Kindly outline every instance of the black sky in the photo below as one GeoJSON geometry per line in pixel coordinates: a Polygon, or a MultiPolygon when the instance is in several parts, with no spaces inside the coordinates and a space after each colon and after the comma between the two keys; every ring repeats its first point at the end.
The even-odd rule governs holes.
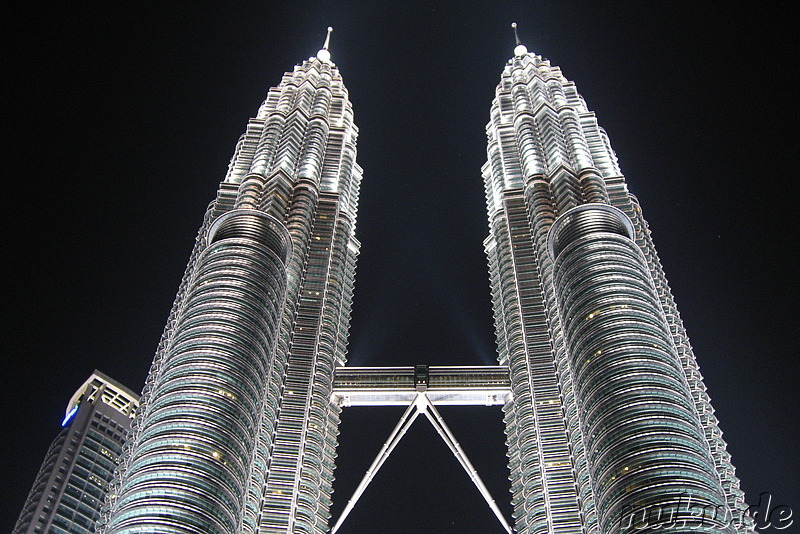
{"type": "MultiPolygon", "coordinates": [[[[359,128],[358,160],[364,170],[357,234],[363,246],[358,265],[349,358],[354,365],[485,364],[494,361],[494,342],[486,263],[481,244],[487,232],[480,167],[485,160],[485,126],[494,89],[514,45],[509,23],[516,20],[526,46],[564,69],[608,133],[632,192],[639,198],[689,333],[749,503],[765,491],[800,514],[798,487],[798,285],[797,276],[798,189],[797,24],[781,6],[721,10],[680,2],[566,2],[427,2],[251,3],[165,2],[34,5],[8,12],[15,29],[6,48],[4,153],[6,232],[5,353],[2,474],[5,487],[0,528],[11,529],[71,394],[96,367],[137,391],[142,385],[207,203],[224,175],[236,141],[266,93],[288,69],[318,51],[328,24],[335,28],[330,49],[349,90],[359,128]]],[[[494,532],[499,526],[428,424],[420,420],[377,478],[341,532],[494,532]]],[[[336,515],[401,413],[352,408],[343,412],[334,511],[336,515]]],[[[508,501],[500,410],[451,408],[444,415],[499,502],[508,501]]]]}

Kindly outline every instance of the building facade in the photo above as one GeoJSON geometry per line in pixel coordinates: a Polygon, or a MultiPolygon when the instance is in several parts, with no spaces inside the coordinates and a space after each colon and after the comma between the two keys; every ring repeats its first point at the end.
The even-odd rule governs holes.
{"type": "MultiPolygon", "coordinates": [[[[519,45],[503,72],[488,124],[488,163],[483,167],[490,232],[484,244],[489,261],[499,360],[510,386],[492,396],[504,402],[515,531],[521,533],[604,534],[658,530],[650,518],[669,514],[676,532],[747,532],[749,527],[731,521],[745,505],[694,358],[635,197],[629,193],[608,140],[573,85],[550,63],[519,45]]],[[[325,43],[322,50],[287,74],[266,98],[239,141],[226,176],[208,210],[149,375],[118,478],[111,489],[101,531],[110,534],[142,532],[224,534],[327,533],[340,411],[356,394],[334,392],[334,375],[345,363],[355,263],[359,248],[354,231],[361,171],[355,161],[357,132],[347,92],[325,43]]],[[[428,393],[419,384],[414,398],[428,393]]]]}
{"type": "Polygon", "coordinates": [[[513,400],[504,407],[515,523],[517,532],[602,533],[657,530],[669,525],[672,531],[735,532],[748,530],[742,523],[743,497],[688,340],[636,198],[629,193],[607,136],[575,88],[554,65],[519,44],[503,71],[487,126],[488,160],[483,168],[490,232],[484,244],[489,261],[499,362],[509,368],[513,400]]]}
{"type": "Polygon", "coordinates": [[[102,373],[95,371],[74,394],[67,405],[61,431],[51,445],[14,529],[13,534],[90,534],[94,532],[101,508],[129,433],[132,420],[138,407],[139,396],[102,373]]]}
{"type": "Polygon", "coordinates": [[[344,365],[355,263],[360,246],[354,235],[361,170],[355,161],[357,131],[350,102],[337,67],[331,62],[326,43],[322,50],[284,76],[279,86],[272,88],[237,145],[226,176],[209,207],[143,392],[143,401],[117,485],[111,493],[105,532],[214,533],[323,532],[328,522],[340,407],[331,402],[334,367],[344,365]]]}

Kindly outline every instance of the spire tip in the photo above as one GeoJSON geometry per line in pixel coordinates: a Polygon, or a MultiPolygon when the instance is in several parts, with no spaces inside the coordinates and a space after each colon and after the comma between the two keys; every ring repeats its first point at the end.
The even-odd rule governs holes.
{"type": "Polygon", "coordinates": [[[327,50],[329,46],[330,38],[333,29],[330,25],[327,28],[327,33],[325,41],[323,47],[323,49],[327,50]]]}
{"type": "Polygon", "coordinates": [[[316,57],[323,62],[330,63],[331,56],[328,49],[330,41],[330,37],[333,29],[330,25],[327,29],[327,33],[322,49],[319,50],[316,57]]]}

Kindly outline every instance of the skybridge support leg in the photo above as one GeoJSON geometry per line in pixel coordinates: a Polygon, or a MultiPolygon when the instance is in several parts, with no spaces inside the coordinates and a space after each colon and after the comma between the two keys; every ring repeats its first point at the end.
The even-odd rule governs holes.
{"type": "Polygon", "coordinates": [[[507,533],[512,534],[512,530],[499,509],[495,501],[491,496],[489,491],[450,430],[439,413],[426,396],[425,398],[427,406],[425,413],[426,416],[453,453],[485,500],[507,533]]]}
{"type": "Polygon", "coordinates": [[[331,531],[331,534],[335,534],[341,526],[375,475],[405,434],[409,428],[420,414],[416,400],[409,405],[409,406],[383,446],[353,494],[335,525],[331,531]]]}

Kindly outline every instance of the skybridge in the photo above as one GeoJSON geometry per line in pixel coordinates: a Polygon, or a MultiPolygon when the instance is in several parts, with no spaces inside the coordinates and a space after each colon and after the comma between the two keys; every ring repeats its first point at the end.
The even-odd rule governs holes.
{"type": "Polygon", "coordinates": [[[412,403],[418,391],[425,391],[428,399],[433,405],[491,406],[504,404],[510,394],[510,382],[508,368],[503,366],[433,366],[419,365],[414,367],[340,367],[335,370],[332,401],[341,407],[358,406],[407,406],[412,403]]]}

